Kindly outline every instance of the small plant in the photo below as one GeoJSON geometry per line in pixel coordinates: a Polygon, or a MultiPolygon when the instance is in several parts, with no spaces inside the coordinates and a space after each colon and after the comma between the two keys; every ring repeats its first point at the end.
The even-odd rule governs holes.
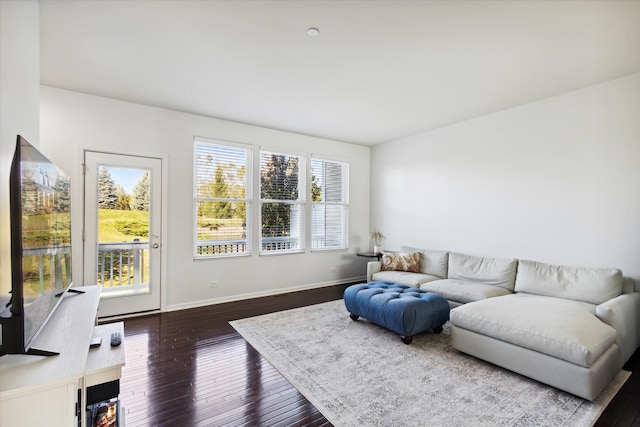
{"type": "Polygon", "coordinates": [[[373,228],[375,229],[370,233],[370,239],[373,240],[374,246],[382,246],[382,242],[385,238],[385,237],[377,228],[373,228]]]}

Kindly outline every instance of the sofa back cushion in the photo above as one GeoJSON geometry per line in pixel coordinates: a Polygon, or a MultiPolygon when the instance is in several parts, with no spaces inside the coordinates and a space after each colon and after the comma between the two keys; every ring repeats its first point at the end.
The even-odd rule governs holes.
{"type": "Polygon", "coordinates": [[[420,249],[408,246],[401,247],[401,252],[420,252],[420,272],[426,274],[443,278],[447,278],[448,264],[449,252],[444,251],[420,249]]]}
{"type": "Polygon", "coordinates": [[[518,263],[516,259],[508,259],[486,258],[451,252],[449,256],[448,278],[480,283],[497,286],[513,291],[514,290],[517,267],[518,263]]]}
{"type": "Polygon", "coordinates": [[[552,265],[528,260],[520,260],[516,282],[515,291],[546,296],[568,299],[596,304],[600,304],[621,294],[623,283],[622,274],[619,269],[609,268],[587,268],[552,265]]]}

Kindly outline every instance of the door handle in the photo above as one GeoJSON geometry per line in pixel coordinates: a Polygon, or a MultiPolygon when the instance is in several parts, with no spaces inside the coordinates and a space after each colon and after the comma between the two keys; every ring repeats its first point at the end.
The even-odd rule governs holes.
{"type": "Polygon", "coordinates": [[[155,249],[158,249],[159,248],[159,244],[158,243],[155,243],[151,246],[155,249]]]}

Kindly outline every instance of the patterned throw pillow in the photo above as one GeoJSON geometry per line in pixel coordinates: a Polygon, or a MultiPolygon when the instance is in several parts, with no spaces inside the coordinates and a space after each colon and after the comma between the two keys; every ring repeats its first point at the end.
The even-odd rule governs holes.
{"type": "Polygon", "coordinates": [[[413,252],[411,253],[384,253],[381,262],[381,270],[386,271],[384,270],[400,271],[420,273],[420,252],[413,252]]]}

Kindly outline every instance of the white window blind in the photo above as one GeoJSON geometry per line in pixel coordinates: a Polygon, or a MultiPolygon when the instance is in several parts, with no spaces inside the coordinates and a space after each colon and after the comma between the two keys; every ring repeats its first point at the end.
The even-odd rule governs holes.
{"type": "Polygon", "coordinates": [[[312,180],[311,185],[312,215],[312,249],[343,249],[348,247],[348,163],[333,161],[316,158],[312,158],[311,163],[312,180]]]}
{"type": "Polygon", "coordinates": [[[304,202],[305,188],[304,183],[305,169],[304,158],[293,155],[261,151],[260,156],[260,196],[261,228],[260,249],[261,253],[281,253],[302,251],[305,247],[304,226],[304,202]]]}
{"type": "Polygon", "coordinates": [[[245,255],[251,253],[250,220],[251,204],[251,149],[242,146],[221,141],[196,138],[194,153],[194,256],[198,258],[245,255]]]}

